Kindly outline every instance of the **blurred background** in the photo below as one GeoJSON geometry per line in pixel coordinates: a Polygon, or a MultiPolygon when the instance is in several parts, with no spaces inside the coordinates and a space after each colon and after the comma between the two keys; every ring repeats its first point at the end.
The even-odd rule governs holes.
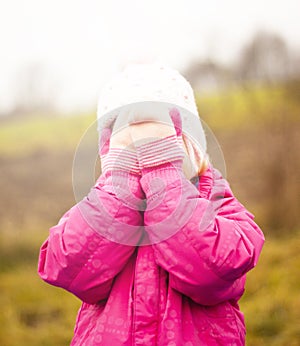
{"type": "Polygon", "coordinates": [[[96,119],[97,98],[102,86],[129,62],[149,61],[158,58],[177,69],[188,79],[194,88],[200,115],[217,138],[226,162],[227,178],[235,195],[255,216],[255,220],[265,233],[266,241],[258,266],[248,274],[246,292],[240,302],[247,324],[247,345],[300,345],[300,255],[299,189],[300,78],[300,4],[298,0],[208,1],[191,0],[113,1],[46,0],[0,1],[0,189],[0,346],[29,345],[68,345],[72,337],[75,318],[81,301],[61,289],[47,285],[37,276],[37,263],[40,245],[47,238],[49,228],[57,223],[62,214],[75,204],[72,186],[72,164],[77,145],[87,129],[96,119]]]}

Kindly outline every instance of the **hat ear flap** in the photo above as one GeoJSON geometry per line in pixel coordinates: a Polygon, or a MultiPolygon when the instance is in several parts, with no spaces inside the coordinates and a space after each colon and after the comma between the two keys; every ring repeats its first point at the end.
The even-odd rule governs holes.
{"type": "Polygon", "coordinates": [[[101,135],[99,142],[99,152],[100,156],[106,155],[108,153],[110,145],[110,139],[112,132],[111,128],[107,127],[103,129],[101,135]]]}
{"type": "Polygon", "coordinates": [[[107,154],[109,150],[110,144],[110,140],[113,130],[114,125],[116,121],[117,116],[114,116],[114,117],[106,119],[106,120],[104,123],[103,128],[100,135],[99,146],[99,152],[100,156],[107,154]]]}
{"type": "Polygon", "coordinates": [[[180,137],[182,134],[182,121],[180,113],[178,109],[176,108],[172,108],[169,112],[169,114],[171,118],[174,125],[177,137],[180,137]]]}

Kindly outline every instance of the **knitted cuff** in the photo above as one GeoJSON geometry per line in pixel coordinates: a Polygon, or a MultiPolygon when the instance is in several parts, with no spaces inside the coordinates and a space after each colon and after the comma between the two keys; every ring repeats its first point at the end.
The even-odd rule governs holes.
{"type": "Polygon", "coordinates": [[[107,154],[101,156],[101,161],[102,173],[107,171],[112,170],[116,171],[117,170],[130,172],[134,174],[140,174],[140,170],[137,158],[137,154],[136,151],[126,149],[116,148],[110,148],[107,154]]]}
{"type": "Polygon", "coordinates": [[[138,159],[140,170],[151,167],[161,165],[166,163],[175,162],[179,161],[181,164],[184,158],[184,152],[178,141],[176,134],[155,140],[139,146],[136,146],[138,159]]]}

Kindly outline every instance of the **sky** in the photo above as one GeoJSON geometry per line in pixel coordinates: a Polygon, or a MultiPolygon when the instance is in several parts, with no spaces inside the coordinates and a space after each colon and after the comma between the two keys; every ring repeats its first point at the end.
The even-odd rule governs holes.
{"type": "Polygon", "coordinates": [[[161,60],[182,72],[191,61],[210,57],[225,64],[234,60],[245,43],[250,40],[257,30],[266,30],[280,34],[292,49],[300,52],[300,0],[254,0],[250,1],[236,0],[212,0],[208,1],[196,0],[78,0],[0,0],[0,112],[9,111],[14,105],[17,90],[30,67],[37,66],[44,79],[43,87],[58,107],[65,111],[82,111],[88,108],[95,107],[101,88],[116,72],[121,70],[128,62],[161,60]]]}

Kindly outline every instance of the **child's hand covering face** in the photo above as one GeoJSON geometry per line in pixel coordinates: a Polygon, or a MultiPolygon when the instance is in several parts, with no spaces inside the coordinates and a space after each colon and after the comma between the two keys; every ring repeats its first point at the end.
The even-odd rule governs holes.
{"type": "Polygon", "coordinates": [[[167,106],[159,104],[154,104],[149,107],[149,104],[146,108],[144,104],[134,104],[123,108],[120,112],[114,124],[111,142],[111,147],[124,148],[130,146],[133,150],[135,144],[140,145],[159,138],[163,138],[172,135],[177,135],[171,118],[167,106]]]}
{"type": "Polygon", "coordinates": [[[110,141],[110,148],[118,148],[123,149],[127,148],[128,149],[135,150],[131,136],[130,130],[129,126],[126,127],[119,130],[116,130],[114,126],[110,141]]]}

